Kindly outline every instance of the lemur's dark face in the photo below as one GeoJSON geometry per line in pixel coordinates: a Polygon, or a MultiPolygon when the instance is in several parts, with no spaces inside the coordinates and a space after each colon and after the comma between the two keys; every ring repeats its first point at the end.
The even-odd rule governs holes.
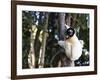
{"type": "Polygon", "coordinates": [[[68,39],[74,35],[75,31],[73,28],[69,28],[65,30],[65,38],[68,39]]]}

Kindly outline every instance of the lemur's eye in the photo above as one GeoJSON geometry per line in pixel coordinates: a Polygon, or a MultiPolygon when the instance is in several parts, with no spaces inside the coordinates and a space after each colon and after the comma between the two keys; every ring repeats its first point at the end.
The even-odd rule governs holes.
{"type": "Polygon", "coordinates": [[[67,36],[67,38],[72,37],[74,35],[75,31],[73,28],[68,28],[65,32],[65,36],[67,36]]]}

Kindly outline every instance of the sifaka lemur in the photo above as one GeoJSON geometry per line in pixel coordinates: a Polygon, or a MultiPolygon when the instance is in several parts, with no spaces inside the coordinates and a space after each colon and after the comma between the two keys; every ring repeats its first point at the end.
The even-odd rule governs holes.
{"type": "Polygon", "coordinates": [[[82,54],[83,43],[81,39],[81,42],[76,35],[75,32],[75,30],[67,25],[65,25],[66,29],[64,35],[65,33],[64,38],[64,40],[62,41],[58,41],[58,44],[65,49],[65,53],[68,58],[72,61],[74,61],[78,59],[79,59],[79,58],[82,54]]]}

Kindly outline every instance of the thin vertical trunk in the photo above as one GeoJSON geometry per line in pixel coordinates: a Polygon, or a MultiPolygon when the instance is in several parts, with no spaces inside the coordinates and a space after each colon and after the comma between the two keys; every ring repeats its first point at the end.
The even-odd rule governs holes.
{"type": "Polygon", "coordinates": [[[59,19],[60,31],[60,39],[64,39],[64,35],[65,25],[65,13],[60,13],[59,15],[59,19]]]}
{"type": "Polygon", "coordinates": [[[44,28],[43,36],[42,45],[42,52],[40,49],[39,62],[39,68],[43,68],[44,67],[44,63],[45,53],[45,48],[46,44],[47,34],[45,31],[47,31],[48,23],[48,18],[49,16],[47,12],[46,14],[46,22],[44,28]]]}
{"type": "Polygon", "coordinates": [[[70,12],[67,16],[66,20],[66,24],[69,26],[71,26],[71,15],[70,12]]]}
{"type": "Polygon", "coordinates": [[[31,31],[30,44],[30,51],[28,57],[28,62],[29,68],[35,68],[35,58],[34,45],[34,40],[32,31],[31,31]]]}

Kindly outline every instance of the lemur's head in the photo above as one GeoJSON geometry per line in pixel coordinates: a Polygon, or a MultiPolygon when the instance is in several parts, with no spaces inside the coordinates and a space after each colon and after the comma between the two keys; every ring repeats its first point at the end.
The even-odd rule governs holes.
{"type": "Polygon", "coordinates": [[[65,24],[66,29],[64,33],[65,35],[65,39],[69,39],[70,38],[75,34],[75,30],[72,28],[66,25],[65,24]]]}

